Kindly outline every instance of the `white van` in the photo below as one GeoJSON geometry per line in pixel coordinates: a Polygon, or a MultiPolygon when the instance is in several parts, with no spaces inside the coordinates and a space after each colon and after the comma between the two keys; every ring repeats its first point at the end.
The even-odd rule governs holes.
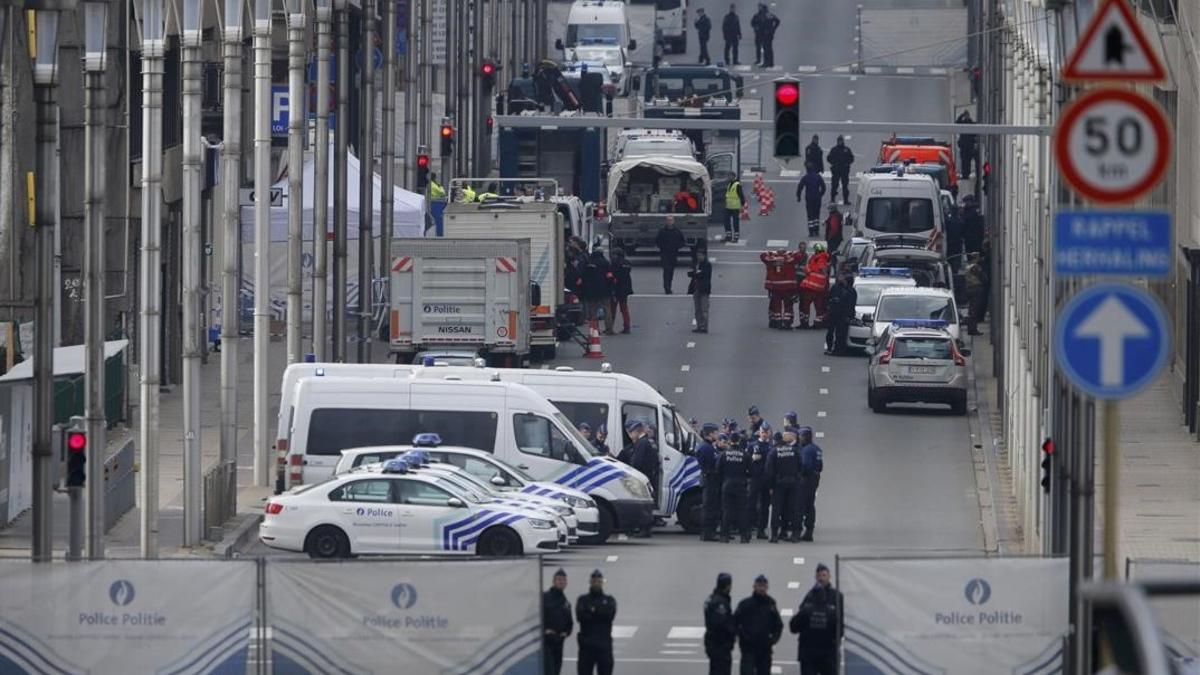
{"type": "Polygon", "coordinates": [[[865,173],[858,176],[858,185],[853,212],[855,235],[871,238],[884,234],[900,234],[929,239],[944,231],[944,226],[940,191],[935,181],[928,175],[903,173],[895,174],[882,174],[865,173]]]}
{"type": "Polygon", "coordinates": [[[636,41],[631,40],[625,2],[618,0],[576,0],[568,13],[566,39],[555,44],[559,49],[572,48],[585,44],[602,42],[626,46],[630,51],[637,50],[636,41]]]}
{"type": "Polygon", "coordinates": [[[409,443],[417,433],[436,432],[446,444],[485,450],[540,480],[551,481],[586,492],[600,505],[600,540],[617,531],[634,531],[652,520],[654,508],[647,477],[612,458],[595,456],[591,446],[570,421],[541,395],[520,384],[509,382],[415,379],[407,377],[343,377],[316,374],[298,379],[292,389],[290,406],[281,406],[281,417],[286,413],[290,419],[286,436],[286,487],[330,479],[343,449],[409,443]]]}

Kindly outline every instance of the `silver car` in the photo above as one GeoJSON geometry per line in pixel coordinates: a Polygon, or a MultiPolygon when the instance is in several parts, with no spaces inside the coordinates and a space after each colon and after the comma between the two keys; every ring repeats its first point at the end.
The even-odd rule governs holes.
{"type": "Polygon", "coordinates": [[[885,331],[871,354],[868,369],[868,401],[873,412],[884,413],[888,404],[896,402],[927,402],[949,404],[952,413],[961,415],[966,413],[968,379],[965,356],[969,355],[969,350],[957,348],[954,339],[945,328],[945,321],[896,321],[885,331]]]}
{"type": "Polygon", "coordinates": [[[857,295],[856,307],[848,328],[848,347],[856,349],[866,349],[871,341],[875,307],[883,290],[895,287],[916,287],[909,270],[902,268],[888,268],[864,267],[859,269],[853,285],[857,295]]]}

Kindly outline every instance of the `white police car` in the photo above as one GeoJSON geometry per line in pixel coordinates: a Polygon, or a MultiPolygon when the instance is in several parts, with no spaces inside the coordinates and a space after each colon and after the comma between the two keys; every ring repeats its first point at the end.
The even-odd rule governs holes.
{"type": "Polygon", "coordinates": [[[467,473],[503,492],[532,494],[542,498],[557,500],[572,508],[578,521],[578,536],[586,542],[599,536],[600,515],[597,503],[584,492],[552,482],[535,481],[529,474],[498,459],[490,453],[474,449],[454,446],[441,446],[437,434],[420,434],[415,437],[413,446],[384,446],[343,450],[334,472],[336,476],[359,466],[393,459],[417,447],[432,460],[460,467],[467,473]]]}
{"type": "Polygon", "coordinates": [[[949,332],[945,321],[929,320],[897,320],[889,326],[871,357],[868,368],[868,404],[874,412],[883,413],[891,402],[928,402],[948,404],[954,414],[966,414],[968,377],[965,357],[970,351],[959,349],[949,332]]]}
{"type": "Polygon", "coordinates": [[[909,269],[903,268],[863,267],[859,270],[854,282],[857,299],[855,311],[851,319],[847,334],[848,347],[864,349],[871,343],[873,318],[877,301],[883,290],[894,287],[916,287],[909,269]]]}
{"type": "Polygon", "coordinates": [[[952,291],[942,288],[920,287],[895,287],[882,290],[876,303],[872,318],[872,344],[879,345],[879,341],[885,330],[896,320],[912,320],[943,321],[945,329],[953,338],[961,346],[959,321],[960,317],[952,291]]]}
{"type": "Polygon", "coordinates": [[[614,39],[598,38],[583,38],[578,45],[567,49],[563,60],[562,73],[568,79],[578,80],[586,72],[600,73],[603,77],[605,85],[612,85],[616,96],[628,96],[631,90],[631,79],[628,74],[633,64],[628,62],[625,50],[614,39]]]}
{"type": "Polygon", "coordinates": [[[305,552],[314,558],[339,558],[367,554],[432,553],[454,555],[514,556],[559,551],[559,531],[556,522],[539,510],[481,499],[442,476],[410,470],[407,461],[391,460],[380,465],[339,476],[319,484],[302,486],[269,499],[258,537],[265,545],[284,550],[305,552]]]}

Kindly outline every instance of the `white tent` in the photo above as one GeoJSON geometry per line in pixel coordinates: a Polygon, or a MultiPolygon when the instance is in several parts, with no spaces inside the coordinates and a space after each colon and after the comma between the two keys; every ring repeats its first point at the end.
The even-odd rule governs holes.
{"type": "MultiPolygon", "coordinates": [[[[270,224],[271,233],[269,249],[271,312],[273,319],[284,320],[286,311],[288,210],[289,188],[285,175],[273,188],[282,190],[284,197],[283,206],[271,207],[270,224]]],[[[350,309],[356,309],[358,294],[357,275],[360,202],[359,187],[361,167],[358,157],[348,153],[346,157],[348,217],[347,238],[347,302],[350,309]]],[[[302,281],[303,285],[304,322],[311,321],[313,246],[315,159],[308,154],[304,164],[302,281]]],[[[423,237],[425,229],[425,197],[395,186],[393,193],[394,203],[393,237],[423,237]]],[[[253,307],[255,242],[254,207],[245,205],[241,209],[241,270],[242,308],[253,307]]],[[[373,177],[375,257],[378,261],[382,197],[382,180],[376,173],[373,177]]],[[[333,180],[335,153],[331,145],[329,174],[328,227],[332,233],[334,219],[334,197],[333,180]]],[[[328,238],[326,245],[330,313],[332,309],[333,241],[328,238]]],[[[375,277],[387,277],[377,269],[375,277]]]]}

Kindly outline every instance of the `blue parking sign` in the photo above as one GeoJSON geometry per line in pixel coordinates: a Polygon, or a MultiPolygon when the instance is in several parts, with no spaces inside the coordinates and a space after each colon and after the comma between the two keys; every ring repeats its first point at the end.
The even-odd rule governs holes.
{"type": "Polygon", "coordinates": [[[271,135],[277,137],[286,137],[288,133],[288,127],[290,116],[290,102],[289,87],[285,85],[272,85],[271,98],[271,135]]]}

